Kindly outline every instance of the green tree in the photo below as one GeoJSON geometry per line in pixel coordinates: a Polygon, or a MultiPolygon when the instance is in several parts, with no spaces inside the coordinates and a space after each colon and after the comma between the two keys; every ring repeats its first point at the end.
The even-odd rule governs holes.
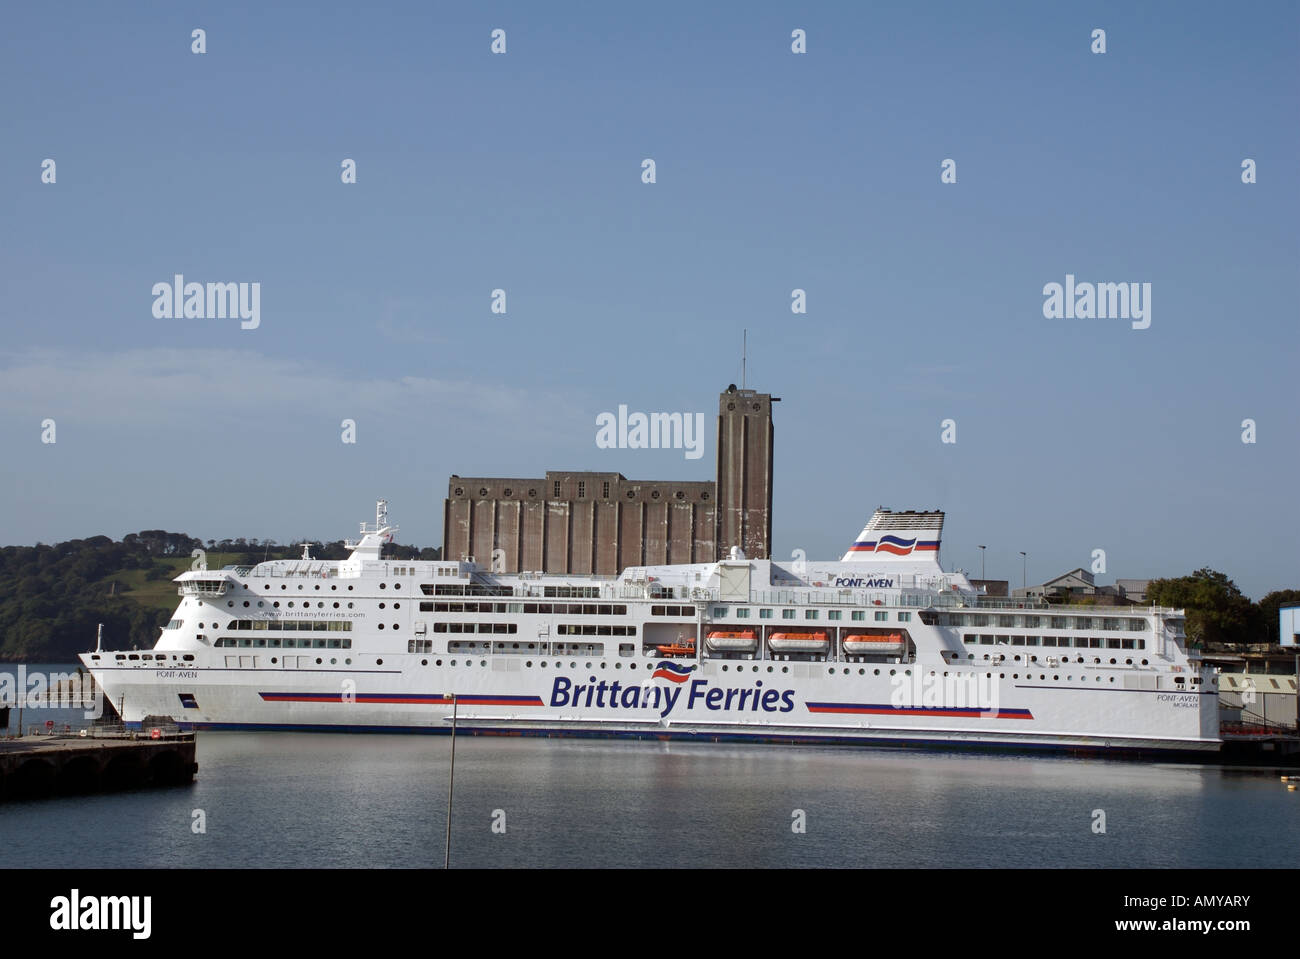
{"type": "Polygon", "coordinates": [[[1300,603],[1300,590],[1294,589],[1285,589],[1272,591],[1259,600],[1257,604],[1268,638],[1268,642],[1276,644],[1280,642],[1279,629],[1279,608],[1283,605],[1300,603]]]}
{"type": "Polygon", "coordinates": [[[1153,580],[1148,584],[1147,599],[1154,605],[1185,609],[1187,614],[1186,634],[1191,645],[1198,647],[1267,642],[1267,636],[1260,611],[1225,574],[1205,567],[1187,576],[1153,580]]]}

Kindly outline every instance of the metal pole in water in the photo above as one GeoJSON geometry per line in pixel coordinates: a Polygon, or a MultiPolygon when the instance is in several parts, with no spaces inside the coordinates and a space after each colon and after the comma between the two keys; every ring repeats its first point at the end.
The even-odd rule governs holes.
{"type": "Polygon", "coordinates": [[[457,701],[455,693],[443,695],[451,698],[453,707],[449,780],[446,823],[444,870],[449,868],[449,862],[452,816],[452,802],[454,786],[454,767],[457,717],[457,701]]]}

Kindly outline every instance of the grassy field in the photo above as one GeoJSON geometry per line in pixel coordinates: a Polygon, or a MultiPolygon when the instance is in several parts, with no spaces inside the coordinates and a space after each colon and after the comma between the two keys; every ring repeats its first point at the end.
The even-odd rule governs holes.
{"type": "Polygon", "coordinates": [[[115,595],[125,597],[147,608],[155,608],[173,611],[179,602],[176,583],[171,582],[172,578],[187,570],[191,562],[190,558],[172,558],[157,561],[171,567],[172,571],[165,577],[152,580],[145,579],[149,570],[135,569],[120,571],[102,579],[104,591],[108,592],[110,582],[117,581],[115,595]]]}

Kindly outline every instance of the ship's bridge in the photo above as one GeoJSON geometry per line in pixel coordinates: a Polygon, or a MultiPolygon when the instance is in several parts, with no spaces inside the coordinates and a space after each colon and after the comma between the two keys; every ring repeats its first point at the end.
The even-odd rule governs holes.
{"type": "Polygon", "coordinates": [[[190,570],[172,580],[179,584],[178,593],[184,596],[215,597],[223,595],[227,592],[229,584],[239,582],[234,574],[226,570],[217,571],[199,570],[190,570]]]}

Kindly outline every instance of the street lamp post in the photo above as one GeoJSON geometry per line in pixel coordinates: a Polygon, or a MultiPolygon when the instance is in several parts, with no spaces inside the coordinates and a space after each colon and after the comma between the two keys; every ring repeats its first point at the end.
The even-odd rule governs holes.
{"type": "Polygon", "coordinates": [[[1027,592],[1027,554],[1024,550],[1019,552],[1022,557],[1022,590],[1027,592]]]}
{"type": "Polygon", "coordinates": [[[451,741],[451,749],[446,824],[444,869],[449,869],[449,862],[452,816],[452,802],[454,786],[454,768],[457,715],[457,699],[455,693],[446,693],[443,698],[450,698],[453,706],[451,741]]]}
{"type": "Polygon", "coordinates": [[[981,580],[985,580],[985,562],[984,564],[986,545],[980,545],[976,547],[981,550],[981,580]]]}

